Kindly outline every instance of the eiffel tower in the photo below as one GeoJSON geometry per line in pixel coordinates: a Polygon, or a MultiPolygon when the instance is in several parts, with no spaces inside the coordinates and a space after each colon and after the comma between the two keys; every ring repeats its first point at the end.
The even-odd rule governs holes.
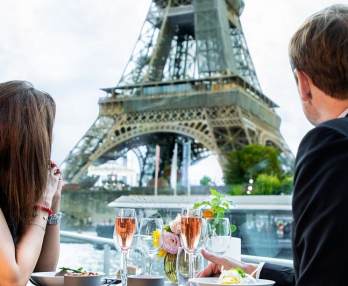
{"type": "MultiPolygon", "coordinates": [[[[166,172],[171,161],[175,144],[179,144],[179,158],[182,157],[184,143],[190,141],[192,164],[212,154],[217,155],[220,163],[223,167],[228,152],[253,143],[275,146],[291,155],[279,131],[280,119],[275,112],[276,104],[263,94],[247,46],[240,20],[244,5],[243,0],[152,0],[151,4],[139,37],[121,78],[116,86],[101,89],[107,93],[99,102],[99,116],[93,124],[69,154],[63,164],[65,179],[71,182],[78,182],[91,165],[98,165],[121,157],[131,150],[135,153],[139,161],[140,171],[139,185],[144,186],[153,178],[155,165],[155,144],[161,145],[161,171],[166,172]]],[[[179,169],[183,160],[178,160],[179,169]]]]}

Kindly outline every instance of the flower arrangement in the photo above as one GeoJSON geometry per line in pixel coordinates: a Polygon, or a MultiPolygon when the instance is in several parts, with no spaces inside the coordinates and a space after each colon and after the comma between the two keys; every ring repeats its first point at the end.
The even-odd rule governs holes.
{"type": "Polygon", "coordinates": [[[159,248],[157,256],[164,259],[164,271],[168,279],[173,282],[177,282],[176,271],[176,260],[178,251],[181,246],[180,234],[181,230],[181,218],[179,214],[174,220],[164,227],[162,232],[158,230],[153,232],[153,243],[155,247],[159,248]]]}
{"type": "Polygon", "coordinates": [[[181,229],[181,218],[179,214],[170,224],[165,226],[163,231],[162,233],[158,230],[153,233],[153,242],[155,246],[160,248],[159,249],[158,256],[160,257],[164,257],[167,253],[172,254],[177,254],[179,247],[181,247],[180,235],[181,229]]]}
{"type": "MultiPolygon", "coordinates": [[[[177,217],[167,225],[164,228],[162,232],[158,230],[153,232],[153,243],[156,248],[159,248],[158,257],[164,258],[164,271],[168,279],[173,282],[177,282],[176,271],[176,261],[178,252],[180,247],[182,247],[180,238],[181,228],[181,216],[177,214],[177,217]]],[[[202,208],[203,216],[205,218],[222,218],[225,216],[225,212],[232,208],[230,203],[223,194],[219,192],[215,189],[211,189],[211,193],[210,200],[206,201],[198,202],[194,204],[194,208],[202,208]]],[[[231,229],[231,234],[236,230],[236,226],[232,224],[231,229]]]]}

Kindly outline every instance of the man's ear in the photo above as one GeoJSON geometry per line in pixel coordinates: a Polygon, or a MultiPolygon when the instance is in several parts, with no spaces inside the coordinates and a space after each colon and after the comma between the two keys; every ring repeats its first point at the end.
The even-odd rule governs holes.
{"type": "Polygon", "coordinates": [[[300,96],[302,101],[310,101],[312,98],[311,90],[310,79],[307,74],[301,71],[297,70],[295,70],[295,75],[297,79],[298,88],[300,96]]]}

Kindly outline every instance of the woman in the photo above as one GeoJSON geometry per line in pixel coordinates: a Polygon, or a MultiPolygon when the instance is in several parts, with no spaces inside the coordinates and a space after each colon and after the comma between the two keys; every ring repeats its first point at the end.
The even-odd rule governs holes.
{"type": "Polygon", "coordinates": [[[51,271],[55,270],[59,254],[59,213],[62,182],[60,172],[56,165],[50,162],[53,124],[55,113],[55,104],[50,95],[35,89],[30,83],[22,81],[13,81],[0,84],[0,243],[0,284],[4,286],[26,285],[33,271],[51,271]]]}

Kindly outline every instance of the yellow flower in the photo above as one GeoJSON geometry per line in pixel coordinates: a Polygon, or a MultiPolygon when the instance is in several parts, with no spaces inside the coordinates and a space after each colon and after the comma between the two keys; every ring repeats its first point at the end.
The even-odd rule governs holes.
{"type": "Polygon", "coordinates": [[[168,253],[162,248],[160,248],[157,255],[160,257],[166,257],[164,256],[168,253]]]}
{"type": "Polygon", "coordinates": [[[152,232],[153,243],[154,247],[159,248],[160,246],[160,240],[161,232],[160,230],[156,230],[152,232]]]}

